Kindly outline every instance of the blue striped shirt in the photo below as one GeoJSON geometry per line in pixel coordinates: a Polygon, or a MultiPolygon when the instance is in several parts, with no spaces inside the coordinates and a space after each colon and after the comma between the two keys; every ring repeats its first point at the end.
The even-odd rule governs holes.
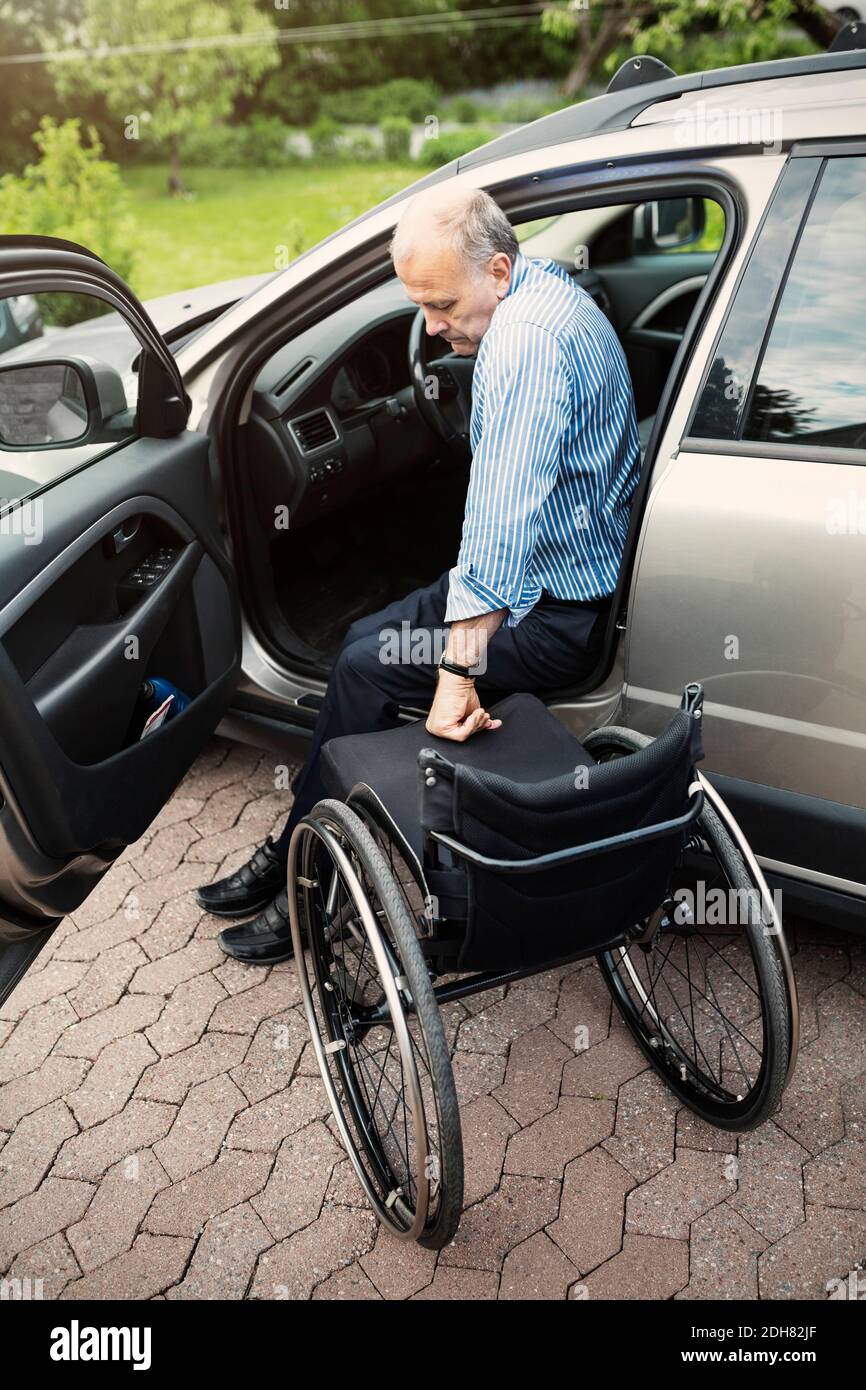
{"type": "Polygon", "coordinates": [[[637,481],[640,457],[633,393],[625,358],[614,329],[596,303],[554,262],[517,255],[508,292],[496,309],[478,350],[473,380],[470,437],[473,454],[458,562],[450,573],[446,623],[507,607],[509,625],[515,626],[535,605],[543,588],[559,599],[589,600],[610,594],[615,587],[629,522],[630,503],[637,481]]]}

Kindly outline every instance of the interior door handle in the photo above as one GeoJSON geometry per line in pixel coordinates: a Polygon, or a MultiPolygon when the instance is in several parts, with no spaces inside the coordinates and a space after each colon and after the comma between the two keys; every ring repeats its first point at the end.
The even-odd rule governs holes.
{"type": "Polygon", "coordinates": [[[140,528],[141,518],[137,517],[126,520],[116,529],[110,535],[108,539],[109,548],[112,554],[118,555],[124,551],[135,538],[140,528]]]}

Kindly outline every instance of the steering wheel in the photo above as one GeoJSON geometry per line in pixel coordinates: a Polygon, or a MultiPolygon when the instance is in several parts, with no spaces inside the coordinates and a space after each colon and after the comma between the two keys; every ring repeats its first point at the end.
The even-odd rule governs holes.
{"type": "Polygon", "coordinates": [[[427,425],[445,444],[451,453],[462,459],[468,459],[471,453],[469,426],[471,411],[471,386],[475,358],[452,355],[430,362],[427,356],[427,336],[424,312],[419,309],[412,323],[409,338],[409,365],[415,401],[420,415],[427,425]]]}

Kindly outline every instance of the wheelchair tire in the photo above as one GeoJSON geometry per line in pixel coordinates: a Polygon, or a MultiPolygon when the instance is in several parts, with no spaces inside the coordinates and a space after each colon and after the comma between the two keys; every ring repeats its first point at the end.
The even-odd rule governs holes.
{"type": "MultiPolygon", "coordinates": [[[[636,1041],[661,1078],[698,1116],[718,1128],[741,1131],[755,1128],[776,1111],[796,1054],[797,1002],[781,921],[768,920],[766,884],[754,860],[751,866],[721,816],[729,813],[716,795],[722,815],[706,800],[685,854],[700,866],[714,860],[716,878],[725,881],[729,901],[745,906],[738,936],[677,921],[673,893],[659,909],[657,929],[650,948],[637,942],[598,954],[598,961],[611,994],[636,1041]],[[741,1012],[739,1019],[727,1016],[721,1004],[727,997],[741,1012]],[[704,989],[693,990],[693,965],[702,968],[704,989]],[[706,1023],[706,1036],[699,1040],[696,1019],[706,1023]],[[718,1071],[712,1064],[718,1047],[718,1071]]],[[[652,741],[628,729],[608,728],[588,736],[586,746],[598,760],[634,751],[652,741]]]]}
{"type": "Polygon", "coordinates": [[[463,1206],[463,1152],[459,1111],[448,1046],[427,967],[405,899],[368,827],[343,802],[323,799],[296,829],[289,850],[289,899],[298,975],[316,1057],[341,1137],[360,1183],[381,1222],[395,1235],[437,1250],[453,1239],[463,1206]],[[309,940],[309,966],[299,947],[304,926],[309,940]]]}

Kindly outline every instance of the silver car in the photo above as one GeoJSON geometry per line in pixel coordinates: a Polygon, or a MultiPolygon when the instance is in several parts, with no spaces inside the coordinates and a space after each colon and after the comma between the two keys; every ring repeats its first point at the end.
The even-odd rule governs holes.
{"type": "Polygon", "coordinates": [[[108,267],[84,249],[60,241],[0,239],[0,296],[36,296],[45,332],[0,356],[0,794],[0,997],[12,988],[63,915],[77,908],[121,851],[143,833],[215,730],[274,749],[276,766],[288,761],[315,723],[331,663],[350,621],[442,573],[456,554],[469,463],[465,442],[473,365],[426,337],[389,264],[387,244],[404,200],[425,183],[450,179],[485,186],[512,218],[528,254],[554,256],[596,299],[615,325],[629,361],[640,416],[643,466],[615,602],[598,667],[589,680],[548,700],[578,735],[611,722],[656,735],[692,680],[705,686],[705,769],[732,808],[784,903],[820,921],[862,926],[866,917],[866,361],[866,51],[852,47],[827,54],[678,77],[650,59],[629,60],[605,95],[544,118],[460,158],[353,222],[281,270],[230,292],[183,295],[159,325],[108,267]],[[191,699],[181,715],[142,738],[141,686],[154,676],[172,682],[191,699]]]}

